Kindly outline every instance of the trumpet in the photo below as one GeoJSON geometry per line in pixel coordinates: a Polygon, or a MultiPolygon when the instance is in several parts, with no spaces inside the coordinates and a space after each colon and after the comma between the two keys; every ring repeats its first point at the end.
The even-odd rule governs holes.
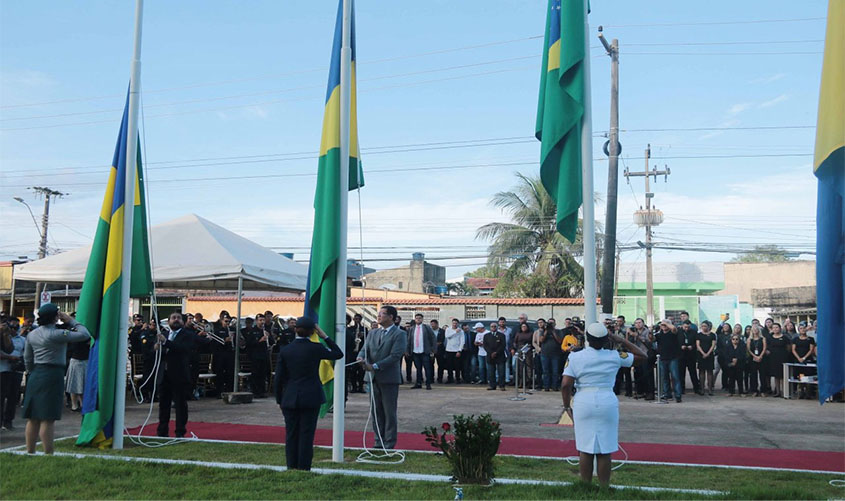
{"type": "Polygon", "coordinates": [[[223,345],[226,343],[224,339],[214,334],[212,330],[205,330],[204,332],[206,333],[207,337],[223,345]]]}

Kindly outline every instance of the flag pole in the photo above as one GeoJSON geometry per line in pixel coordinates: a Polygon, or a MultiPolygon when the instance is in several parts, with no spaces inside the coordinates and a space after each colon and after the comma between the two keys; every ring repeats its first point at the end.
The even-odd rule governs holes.
{"type": "Polygon", "coordinates": [[[587,325],[596,321],[596,281],[595,228],[593,181],[591,89],[589,39],[588,9],[589,5],[588,0],[584,0],[584,41],[585,55],[583,60],[584,84],[584,110],[582,118],[581,137],[582,183],[582,196],[583,202],[582,211],[583,221],[582,230],[584,278],[585,319],[587,325]]]}
{"type": "MultiPolygon", "coordinates": [[[[342,23],[342,35],[340,73],[340,144],[339,181],[340,185],[339,194],[339,248],[336,279],[337,290],[335,324],[335,340],[340,348],[345,351],[346,328],[347,246],[350,125],[351,103],[351,0],[343,0],[342,23]]],[[[335,362],[333,392],[332,461],[337,462],[344,462],[345,378],[345,356],[335,362]]]]}
{"type": "Polygon", "coordinates": [[[136,0],[134,42],[134,51],[131,66],[131,74],[129,90],[129,103],[127,137],[127,146],[125,166],[125,186],[123,236],[123,249],[121,277],[121,297],[119,313],[117,363],[113,423],[113,449],[123,449],[127,363],[128,326],[130,294],[132,245],[137,153],[138,119],[141,65],[140,59],[143,10],[143,0],[136,0]]]}

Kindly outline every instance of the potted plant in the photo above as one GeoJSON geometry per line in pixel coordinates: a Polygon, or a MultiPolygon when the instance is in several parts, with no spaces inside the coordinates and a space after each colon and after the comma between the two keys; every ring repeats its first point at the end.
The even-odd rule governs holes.
{"type": "Polygon", "coordinates": [[[477,417],[473,415],[468,416],[458,415],[454,416],[454,426],[447,422],[442,423],[441,427],[428,426],[423,432],[427,441],[435,448],[439,449],[449,462],[451,467],[453,480],[460,484],[478,484],[489,485],[494,477],[494,469],[493,460],[498,450],[501,440],[501,425],[488,414],[483,414],[477,417]]]}

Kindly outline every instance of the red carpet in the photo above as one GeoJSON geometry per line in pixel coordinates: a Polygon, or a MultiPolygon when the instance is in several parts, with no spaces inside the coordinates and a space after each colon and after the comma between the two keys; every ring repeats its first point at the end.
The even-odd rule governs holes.
{"type": "MultiPolygon", "coordinates": [[[[845,472],[845,453],[816,451],[666,444],[622,443],[629,460],[678,463],[803,469],[845,472]]],[[[198,438],[237,441],[284,443],[285,429],[279,426],[247,425],[224,423],[188,422],[188,433],[194,432],[198,438]]],[[[524,437],[503,437],[499,454],[551,457],[565,457],[577,455],[573,441],[524,437]]],[[[423,434],[399,433],[397,448],[404,450],[429,451],[434,449],[424,440],[423,434]]],[[[362,447],[362,432],[346,431],[344,444],[348,447],[362,447]]],[[[315,445],[331,446],[331,429],[317,429],[315,445]]],[[[156,426],[155,422],[144,428],[144,435],[155,436],[156,426]]],[[[367,433],[367,443],[372,447],[373,439],[372,433],[367,433]]],[[[620,451],[613,455],[614,459],[624,459],[624,454],[620,451]]],[[[139,427],[129,431],[137,435],[139,427]]],[[[169,436],[173,437],[173,422],[169,436]]]]}

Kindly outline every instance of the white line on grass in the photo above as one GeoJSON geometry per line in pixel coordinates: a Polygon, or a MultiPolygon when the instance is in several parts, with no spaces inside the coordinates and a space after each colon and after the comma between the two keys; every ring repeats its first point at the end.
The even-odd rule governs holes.
{"type": "MultiPolygon", "coordinates": [[[[772,471],[782,471],[819,474],[842,475],[842,471],[785,468],[758,466],[707,464],[672,462],[625,460],[613,460],[613,462],[657,466],[694,467],[703,467],[729,469],[772,471]]],[[[285,446],[283,443],[212,439],[195,438],[188,441],[228,444],[239,444],[285,446]]],[[[577,459],[577,457],[563,457],[513,454],[496,454],[500,456],[546,460],[563,461],[570,459],[577,459]]],[[[407,452],[430,454],[438,454],[436,450],[403,450],[407,452]]],[[[354,450],[364,450],[364,447],[355,447],[345,446],[345,449],[354,450]]],[[[313,447],[324,449],[331,449],[331,446],[317,445],[313,447]]],[[[149,437],[144,438],[157,438],[149,437]]]]}
{"type": "MultiPolygon", "coordinates": [[[[175,465],[183,465],[229,469],[287,471],[286,466],[239,463],[211,462],[187,460],[109,455],[54,452],[53,456],[64,457],[72,457],[78,459],[93,458],[117,461],[175,465]]],[[[451,483],[451,477],[444,475],[421,474],[322,468],[313,468],[311,473],[324,474],[330,474],[383,479],[436,482],[441,483],[451,483]]],[[[612,485],[616,489],[631,489],[652,492],[672,492],[684,494],[694,494],[711,496],[726,495],[725,491],[638,486],[612,485]]],[[[502,478],[495,480],[495,483],[507,485],[535,485],[558,486],[572,486],[572,482],[515,479],[502,478]]],[[[25,451],[2,451],[10,454],[23,455],[28,455],[25,451]]],[[[40,457],[44,453],[37,453],[40,457]]]]}

